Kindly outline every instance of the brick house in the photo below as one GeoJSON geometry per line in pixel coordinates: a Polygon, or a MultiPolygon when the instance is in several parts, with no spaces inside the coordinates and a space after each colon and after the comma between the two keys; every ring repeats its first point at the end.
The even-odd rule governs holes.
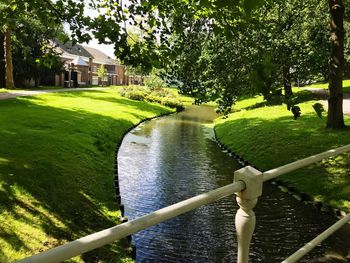
{"type": "Polygon", "coordinates": [[[106,85],[128,85],[129,80],[125,73],[125,67],[116,63],[116,61],[97,49],[77,44],[73,46],[69,44],[56,43],[56,50],[59,54],[64,64],[65,71],[61,74],[57,74],[55,77],[55,86],[68,86],[75,87],[89,85],[101,85],[103,80],[106,85]],[[107,71],[106,79],[102,80],[99,78],[97,72],[101,65],[103,65],[107,71]]]}

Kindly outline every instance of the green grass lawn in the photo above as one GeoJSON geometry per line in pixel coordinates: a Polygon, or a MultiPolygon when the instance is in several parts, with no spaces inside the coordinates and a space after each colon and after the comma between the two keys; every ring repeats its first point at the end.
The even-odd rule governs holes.
{"type": "MultiPolygon", "coordinates": [[[[0,92],[9,92],[13,91],[34,90],[57,90],[66,88],[67,87],[59,86],[37,86],[39,87],[22,88],[17,88],[16,86],[16,89],[12,89],[0,88],[0,92]]],[[[95,88],[100,86],[80,86],[77,88],[95,88]]],[[[112,86],[110,87],[114,87],[116,86],[112,86]]]]}
{"type": "MultiPolygon", "coordinates": [[[[304,92],[302,103],[299,104],[302,114],[300,119],[294,120],[292,114],[286,109],[286,105],[268,106],[264,105],[261,97],[248,98],[238,101],[235,107],[238,111],[229,115],[227,119],[220,118],[216,120],[215,126],[217,135],[221,142],[250,162],[254,164],[260,169],[264,171],[295,161],[299,159],[350,143],[350,129],[338,131],[330,131],[325,129],[326,116],[321,119],[317,117],[312,107],[316,100],[304,101],[309,96],[304,92]]],[[[330,158],[319,163],[283,176],[281,178],[302,191],[307,192],[318,200],[326,202],[333,206],[350,212],[350,154],[345,154],[334,158],[330,158]]],[[[350,126],[350,118],[346,118],[346,123],[350,126]]]]}
{"type": "MultiPolygon", "coordinates": [[[[319,82],[321,83],[317,83],[310,85],[302,87],[304,88],[313,88],[328,89],[328,87],[329,83],[327,82],[319,82]]],[[[343,80],[343,92],[346,93],[350,93],[350,80],[343,80]]]]}
{"type": "MultiPolygon", "coordinates": [[[[0,249],[0,262],[8,262],[43,251],[66,242],[118,224],[119,211],[115,201],[114,178],[114,152],[117,143],[128,129],[143,119],[171,112],[168,108],[155,104],[134,101],[118,96],[114,88],[109,90],[63,93],[54,93],[31,97],[25,97],[0,101],[0,249]]],[[[123,248],[123,240],[75,258],[71,262],[127,262],[131,260],[123,248]]]]}

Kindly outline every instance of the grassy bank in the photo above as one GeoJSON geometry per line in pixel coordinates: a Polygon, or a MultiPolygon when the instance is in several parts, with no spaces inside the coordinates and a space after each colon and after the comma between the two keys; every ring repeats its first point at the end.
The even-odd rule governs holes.
{"type": "MultiPolygon", "coordinates": [[[[63,93],[55,93],[32,97],[25,97],[0,101],[0,254],[0,262],[9,262],[50,248],[77,238],[114,225],[118,222],[119,211],[114,199],[114,152],[117,141],[122,139],[124,132],[143,119],[169,112],[171,110],[160,105],[133,101],[119,96],[114,89],[109,90],[63,93]]],[[[72,262],[129,262],[130,258],[122,248],[122,242],[117,242],[76,258],[72,262]]]]}
{"type": "MultiPolygon", "coordinates": [[[[300,119],[294,120],[291,113],[287,110],[285,105],[271,106],[266,106],[261,97],[246,98],[239,101],[235,107],[237,112],[230,114],[227,119],[217,119],[215,126],[218,138],[223,143],[262,170],[268,170],[294,161],[315,154],[350,143],[350,130],[330,131],[325,129],[326,118],[319,119],[311,106],[315,103],[305,91],[302,95],[304,102],[299,104],[302,114],[300,119]]],[[[334,158],[330,158],[319,163],[283,176],[280,178],[302,191],[310,194],[318,200],[328,203],[333,206],[350,212],[350,178],[349,173],[350,162],[349,153],[334,158]]],[[[346,123],[350,126],[350,119],[346,117],[346,123]]]]}

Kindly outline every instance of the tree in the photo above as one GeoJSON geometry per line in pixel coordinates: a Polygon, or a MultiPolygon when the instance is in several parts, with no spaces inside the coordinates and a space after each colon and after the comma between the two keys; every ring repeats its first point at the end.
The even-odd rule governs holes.
{"type": "Polygon", "coordinates": [[[345,126],[343,116],[343,111],[342,107],[343,103],[343,96],[342,83],[344,63],[344,25],[343,27],[344,19],[344,6],[342,0],[329,0],[330,21],[331,35],[330,39],[331,47],[331,53],[329,63],[329,92],[328,107],[327,124],[327,128],[335,129],[344,128],[345,126]]]}
{"type": "Polygon", "coordinates": [[[6,88],[15,88],[14,78],[13,59],[13,41],[17,39],[16,33],[20,32],[17,28],[31,21],[38,21],[48,29],[56,29],[64,22],[68,22],[72,28],[78,29],[81,24],[80,30],[76,30],[73,36],[77,36],[81,40],[88,40],[92,37],[83,30],[89,23],[90,18],[83,16],[84,8],[84,1],[80,0],[74,2],[70,1],[58,1],[54,3],[52,0],[25,0],[2,0],[0,3],[0,20],[2,23],[0,26],[0,31],[4,36],[4,51],[6,88]]]}
{"type": "Polygon", "coordinates": [[[63,64],[52,43],[52,39],[60,39],[64,38],[63,27],[59,23],[55,29],[42,24],[38,19],[27,16],[16,28],[13,34],[15,36],[13,44],[14,77],[16,85],[25,86],[29,84],[28,80],[34,80],[35,87],[50,80],[53,81],[55,73],[61,73],[63,64]]]}
{"type": "Polygon", "coordinates": [[[306,4],[299,1],[291,0],[287,1],[276,1],[268,3],[258,10],[252,10],[250,16],[247,20],[229,26],[230,34],[215,33],[210,20],[202,19],[196,19],[184,18],[188,23],[182,34],[173,34],[169,39],[172,50],[177,54],[174,60],[170,62],[170,70],[171,76],[179,85],[181,92],[195,96],[198,102],[205,101],[209,99],[219,101],[221,112],[226,112],[225,107],[229,108],[236,97],[248,93],[253,93],[255,87],[255,92],[263,94],[265,99],[276,102],[282,102],[280,87],[284,86],[286,97],[292,96],[291,86],[297,68],[298,77],[308,77],[311,66],[314,62],[310,57],[318,52],[313,52],[307,44],[310,40],[307,26],[316,16],[313,10],[319,10],[318,1],[310,1],[306,4]],[[308,70],[302,73],[298,66],[301,62],[308,70]]]}
{"type": "MultiPolygon", "coordinates": [[[[5,65],[4,60],[0,59],[0,87],[5,87],[5,65]]],[[[0,58],[4,58],[4,45],[3,47],[4,40],[4,36],[0,31],[0,58]]]]}
{"type": "Polygon", "coordinates": [[[102,86],[105,86],[106,84],[107,71],[104,66],[103,63],[99,68],[97,72],[98,76],[101,80],[102,86]]]}
{"type": "Polygon", "coordinates": [[[7,26],[4,30],[4,46],[5,66],[5,72],[6,70],[5,76],[6,88],[11,89],[15,88],[15,86],[13,76],[13,70],[12,51],[12,46],[11,33],[11,29],[8,27],[7,26]]]}
{"type": "Polygon", "coordinates": [[[10,1],[4,1],[0,3],[0,11],[1,15],[0,16],[2,23],[1,27],[0,28],[0,32],[3,33],[4,37],[4,44],[3,42],[4,50],[5,72],[5,78],[6,88],[7,88],[11,89],[15,87],[14,83],[13,74],[12,50],[12,41],[11,37],[12,33],[11,23],[13,20],[12,14],[16,7],[15,5],[11,5],[10,1]]]}

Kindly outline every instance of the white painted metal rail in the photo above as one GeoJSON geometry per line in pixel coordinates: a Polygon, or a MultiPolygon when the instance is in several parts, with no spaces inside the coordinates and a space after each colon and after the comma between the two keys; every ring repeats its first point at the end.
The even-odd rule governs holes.
{"type": "Polygon", "coordinates": [[[263,173],[264,182],[270,180],[279,176],[298,169],[309,165],[330,157],[334,156],[350,151],[350,145],[345,146],[334,149],[315,155],[302,159],[286,165],[273,169],[270,170],[263,173]]]}
{"type": "Polygon", "coordinates": [[[292,263],[297,262],[308,253],[312,250],[323,241],[343,226],[350,221],[350,214],[349,214],[334,224],[329,228],[315,238],[297,251],[281,263],[292,263]]]}
{"type": "Polygon", "coordinates": [[[136,219],[99,232],[87,236],[71,242],[19,261],[17,261],[23,263],[49,263],[60,262],[94,249],[110,243],[157,224],[197,208],[203,205],[211,203],[225,197],[241,191],[245,188],[245,184],[241,181],[217,189],[191,198],[172,205],[161,209],[149,214],[136,219]]]}
{"type": "MultiPolygon", "coordinates": [[[[84,237],[66,244],[18,261],[20,263],[50,263],[59,262],[76,256],[120,239],[152,226],[160,223],[192,210],[206,204],[212,203],[222,198],[237,193],[237,202],[240,208],[237,212],[235,221],[237,234],[238,248],[238,257],[237,262],[242,263],[247,263],[248,261],[250,243],[255,227],[255,216],[253,209],[257,202],[258,197],[262,195],[262,186],[264,182],[284,174],[317,162],[323,159],[337,155],[345,152],[350,151],[350,145],[345,146],[322,153],[273,169],[263,173],[249,166],[243,168],[234,172],[234,183],[191,198],[161,209],[149,214],[128,222],[116,226],[84,237]]],[[[342,226],[350,221],[350,214],[349,214],[288,258],[282,263],[289,263],[296,262],[317,245],[342,226]]]]}

